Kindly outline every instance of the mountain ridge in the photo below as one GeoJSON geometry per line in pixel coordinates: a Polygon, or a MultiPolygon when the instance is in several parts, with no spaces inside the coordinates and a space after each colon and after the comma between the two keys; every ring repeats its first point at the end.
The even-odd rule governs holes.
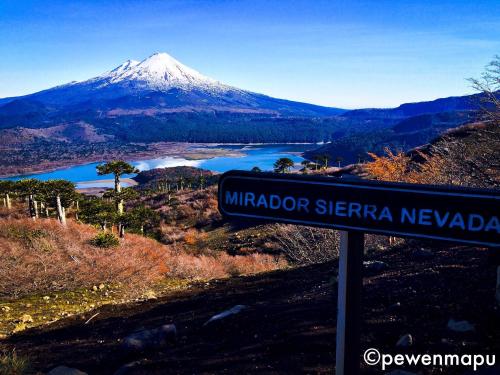
{"type": "Polygon", "coordinates": [[[28,168],[44,159],[52,165],[62,159],[85,160],[105,152],[115,154],[124,150],[139,152],[157,142],[224,143],[304,143],[331,142],[318,151],[355,161],[368,150],[377,151],[387,145],[403,149],[427,142],[447,129],[472,121],[478,112],[481,95],[444,98],[426,102],[406,103],[391,109],[362,109],[350,111],[275,98],[233,87],[205,76],[165,54],[157,53],[141,61],[127,60],[113,69],[87,80],[69,83],[28,95],[0,100],[0,137],[4,143],[0,147],[0,164],[10,170],[28,168]]]}
{"type": "Polygon", "coordinates": [[[231,86],[208,77],[185,65],[166,53],[156,53],[141,61],[128,60],[111,70],[89,79],[79,82],[72,82],[23,96],[0,99],[0,117],[5,105],[16,100],[38,102],[51,109],[59,111],[129,109],[160,107],[176,108],[183,107],[191,107],[202,112],[222,109],[227,112],[239,112],[246,109],[267,114],[271,113],[277,116],[331,116],[343,113],[343,109],[328,107],[276,98],[231,86]]]}

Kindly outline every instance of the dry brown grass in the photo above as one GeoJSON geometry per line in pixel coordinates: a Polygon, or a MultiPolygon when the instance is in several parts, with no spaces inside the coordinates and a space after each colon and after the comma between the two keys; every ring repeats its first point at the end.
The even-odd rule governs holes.
{"type": "Polygon", "coordinates": [[[37,292],[80,288],[102,283],[126,283],[137,288],[158,280],[169,271],[166,266],[167,254],[153,240],[130,234],[117,248],[104,249],[91,246],[89,240],[98,232],[94,228],[69,221],[66,229],[53,219],[33,221],[29,219],[18,219],[16,220],[0,221],[0,261],[2,265],[0,269],[0,294],[13,296],[37,292]]]}
{"type": "Polygon", "coordinates": [[[238,255],[232,256],[222,252],[214,252],[214,254],[193,256],[183,253],[179,253],[171,259],[171,275],[179,277],[186,277],[194,279],[203,279],[222,278],[232,276],[247,275],[284,268],[288,265],[284,259],[264,254],[253,254],[245,256],[238,255]]]}
{"type": "Polygon", "coordinates": [[[139,292],[165,277],[177,277],[195,279],[221,278],[234,275],[247,274],[272,270],[286,266],[286,261],[267,255],[255,254],[248,256],[231,256],[223,252],[208,251],[199,255],[186,252],[182,243],[170,246],[162,245],[154,240],[137,235],[127,234],[118,247],[105,249],[92,246],[89,241],[99,232],[90,226],[69,221],[66,229],[55,220],[45,219],[35,221],[24,219],[0,219],[0,296],[13,297],[27,294],[76,289],[101,284],[121,284],[132,292],[139,292]]]}

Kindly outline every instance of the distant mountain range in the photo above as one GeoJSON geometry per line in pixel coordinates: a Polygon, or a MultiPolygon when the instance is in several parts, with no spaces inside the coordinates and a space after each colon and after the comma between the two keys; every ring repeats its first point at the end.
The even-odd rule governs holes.
{"type": "MultiPolygon", "coordinates": [[[[157,53],[140,62],[129,60],[110,71],[85,81],[69,83],[25,96],[0,99],[0,136],[4,144],[0,151],[0,165],[12,159],[4,154],[19,151],[27,161],[34,149],[38,155],[52,152],[94,154],[105,147],[122,147],[126,145],[164,141],[203,142],[262,142],[266,143],[295,142],[334,142],[325,147],[335,150],[322,150],[353,160],[360,153],[390,144],[405,148],[417,142],[426,141],[443,131],[473,120],[479,107],[479,95],[445,98],[432,101],[404,104],[394,109],[369,109],[347,110],[279,99],[233,87],[210,78],[184,65],[166,53],[157,53]]],[[[58,156],[54,154],[49,159],[56,160],[58,156]]]]}

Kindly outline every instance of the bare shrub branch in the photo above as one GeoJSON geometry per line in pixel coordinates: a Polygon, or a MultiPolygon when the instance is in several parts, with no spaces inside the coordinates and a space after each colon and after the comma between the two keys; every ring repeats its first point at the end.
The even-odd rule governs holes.
{"type": "Polygon", "coordinates": [[[330,229],[323,229],[304,226],[281,224],[276,224],[275,238],[280,245],[283,253],[291,262],[300,265],[321,263],[336,259],[338,258],[339,233],[330,229]]]}

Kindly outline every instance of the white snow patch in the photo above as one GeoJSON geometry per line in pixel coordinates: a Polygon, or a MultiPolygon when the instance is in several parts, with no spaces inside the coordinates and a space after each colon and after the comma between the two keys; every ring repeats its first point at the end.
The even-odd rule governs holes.
{"type": "Polygon", "coordinates": [[[113,84],[120,83],[135,87],[152,89],[157,90],[168,90],[172,88],[192,89],[193,87],[211,91],[226,91],[235,89],[231,87],[213,79],[203,75],[197,71],[185,65],[166,53],[156,53],[140,62],[133,60],[128,60],[114,69],[86,82],[89,83],[98,83],[98,87],[104,87],[113,84]]]}

